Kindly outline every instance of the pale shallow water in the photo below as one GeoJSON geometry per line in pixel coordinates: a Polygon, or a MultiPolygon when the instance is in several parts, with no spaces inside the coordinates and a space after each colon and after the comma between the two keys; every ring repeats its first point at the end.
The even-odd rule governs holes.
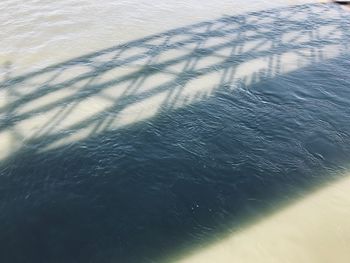
{"type": "Polygon", "coordinates": [[[221,1],[220,5],[209,1],[151,1],[61,1],[54,3],[47,1],[2,1],[0,6],[4,11],[0,19],[0,62],[2,66],[0,80],[0,262],[203,262],[220,257],[220,262],[253,262],[260,258],[267,262],[280,261],[284,257],[285,262],[318,262],[328,257],[344,263],[350,260],[347,253],[350,244],[349,225],[342,219],[349,217],[349,197],[344,193],[350,158],[350,94],[349,13],[335,5],[301,1],[246,1],[244,5],[230,1],[221,1]],[[291,218],[305,222],[295,227],[291,218]],[[317,218],[320,213],[319,207],[323,207],[323,221],[317,218]],[[331,251],[325,254],[315,252],[322,249],[331,251]],[[317,235],[306,229],[321,233],[317,235]]]}

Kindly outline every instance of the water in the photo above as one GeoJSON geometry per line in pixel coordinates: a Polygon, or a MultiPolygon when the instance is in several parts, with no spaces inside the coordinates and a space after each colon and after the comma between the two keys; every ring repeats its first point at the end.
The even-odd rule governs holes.
{"type": "MultiPolygon", "coordinates": [[[[349,13],[334,4],[302,3],[292,5],[283,1],[249,1],[244,6],[224,1],[220,6],[210,2],[147,3],[127,1],[98,3],[94,1],[62,1],[58,3],[31,1],[18,7],[15,1],[5,1],[0,4],[6,11],[0,22],[2,38],[0,49],[4,54],[0,88],[0,262],[151,262],[204,262],[203,258],[189,257],[215,245],[231,235],[238,236],[275,214],[310,197],[308,206],[286,214],[301,221],[309,214],[309,223],[292,230],[293,222],[272,219],[291,233],[281,236],[279,244],[290,253],[280,255],[278,250],[268,250],[268,238],[264,237],[262,250],[255,236],[247,245],[262,258],[290,262],[319,262],[327,256],[312,249],[312,244],[322,251],[337,246],[337,252],[327,254],[331,260],[348,261],[349,225],[340,220],[349,216],[349,199],[338,197],[345,191],[343,185],[322,194],[322,198],[312,197],[315,192],[346,179],[350,154],[349,34],[348,29],[349,13]],[[314,232],[326,233],[335,239],[323,236],[324,243],[304,242],[302,254],[291,252],[309,237],[306,230],[314,225],[313,220],[321,222],[314,232]],[[308,214],[310,207],[323,207],[324,201],[329,202],[325,209],[331,216],[331,223],[317,219],[318,210],[308,214]]],[[[239,251],[221,258],[219,262],[232,262],[232,257],[239,255],[239,251]]],[[[224,251],[240,247],[230,243],[224,251]]],[[[242,255],[241,262],[254,262],[242,255]]],[[[222,252],[213,252],[214,261],[222,252]]],[[[262,229],[272,229],[263,224],[262,229]]]]}

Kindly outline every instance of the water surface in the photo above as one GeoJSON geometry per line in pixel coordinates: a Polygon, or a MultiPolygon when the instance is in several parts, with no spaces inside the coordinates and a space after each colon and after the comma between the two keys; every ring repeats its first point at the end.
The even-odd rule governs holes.
{"type": "MultiPolygon", "coordinates": [[[[0,161],[0,255],[2,262],[173,262],[211,246],[229,235],[242,231],[294,203],[301,202],[316,190],[345,178],[350,158],[350,147],[349,40],[349,14],[334,4],[305,3],[293,5],[278,0],[269,6],[263,1],[250,1],[244,6],[228,2],[218,6],[212,3],[180,2],[174,6],[166,2],[156,5],[139,2],[138,8],[131,2],[107,3],[105,8],[90,0],[82,6],[72,0],[55,3],[31,1],[18,8],[10,0],[0,4],[5,7],[10,18],[1,23],[5,40],[0,45],[5,54],[0,92],[0,161]]],[[[348,216],[348,203],[334,200],[335,219],[348,216]]],[[[330,257],[346,260],[347,242],[339,242],[337,252],[330,257]]],[[[306,235],[301,227],[293,230],[295,248],[306,235]]],[[[321,262],[318,254],[311,250],[306,250],[312,258],[304,257],[297,262],[321,262]]],[[[348,231],[335,232],[340,240],[349,240],[348,231]]],[[[289,249],[290,238],[285,234],[281,242],[289,249]]],[[[260,251],[260,245],[252,243],[251,251],[260,251]]],[[[266,258],[275,253],[270,251],[259,255],[266,258]]],[[[325,242],[319,249],[327,249],[325,242]]],[[[349,229],[344,223],[340,228],[349,229]]]]}

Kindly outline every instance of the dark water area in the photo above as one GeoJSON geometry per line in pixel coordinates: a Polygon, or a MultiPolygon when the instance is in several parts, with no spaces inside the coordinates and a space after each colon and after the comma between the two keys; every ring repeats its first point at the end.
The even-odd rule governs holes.
{"type": "Polygon", "coordinates": [[[229,228],[239,229],[249,222],[275,211],[280,204],[287,203],[307,194],[316,186],[339,179],[339,173],[347,169],[350,159],[350,54],[344,54],[337,58],[313,64],[304,68],[250,85],[237,83],[230,85],[224,84],[217,89],[214,95],[196,103],[173,111],[163,110],[155,117],[126,127],[101,133],[78,142],[43,152],[36,150],[42,146],[40,141],[28,145],[2,163],[0,169],[0,262],[57,263],[160,262],[163,258],[212,239],[222,234],[229,228]]]}

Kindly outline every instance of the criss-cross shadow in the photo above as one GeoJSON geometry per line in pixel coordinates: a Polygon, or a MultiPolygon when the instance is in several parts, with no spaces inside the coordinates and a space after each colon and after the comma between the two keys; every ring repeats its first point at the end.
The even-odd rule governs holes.
{"type": "MultiPolygon", "coordinates": [[[[7,99],[0,109],[1,114],[0,131],[10,133],[14,141],[30,144],[41,144],[37,149],[42,151],[71,143],[109,130],[113,130],[146,120],[162,112],[166,112],[192,104],[211,96],[224,87],[254,84],[264,79],[273,77],[328,58],[328,53],[333,49],[343,53],[348,47],[347,18],[340,9],[323,5],[305,5],[250,13],[238,16],[226,17],[173,30],[134,41],[84,56],[22,76],[6,80],[2,85],[1,95],[7,99]]],[[[9,147],[17,149],[15,145],[9,147]]]]}
{"type": "Polygon", "coordinates": [[[349,78],[342,69],[349,68],[348,44],[350,39],[348,29],[349,18],[341,9],[331,5],[302,5],[222,18],[176,29],[84,56],[31,73],[6,79],[0,90],[9,99],[1,108],[0,131],[14,137],[15,150],[2,161],[0,168],[0,262],[63,262],[68,263],[79,262],[159,262],[191,247],[214,240],[229,229],[237,229],[275,209],[275,205],[307,193],[316,184],[337,178],[335,171],[342,170],[350,159],[350,97],[346,88],[349,78]]]}

